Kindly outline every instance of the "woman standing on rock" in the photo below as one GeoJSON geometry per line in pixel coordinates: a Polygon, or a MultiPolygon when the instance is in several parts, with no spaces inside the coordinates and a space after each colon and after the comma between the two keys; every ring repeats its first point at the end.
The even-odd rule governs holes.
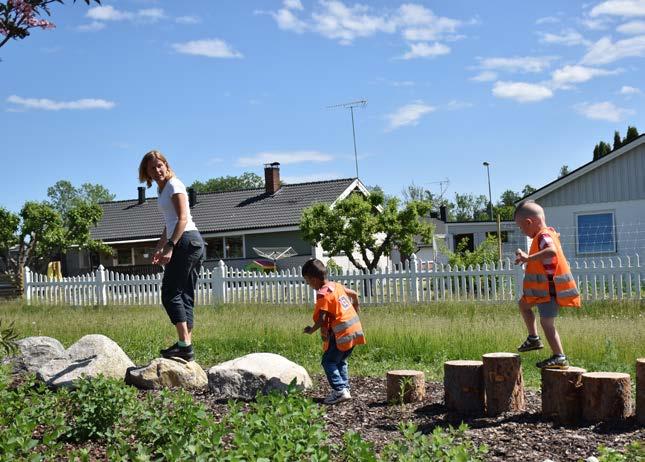
{"type": "Polygon", "coordinates": [[[204,258],[204,242],[191,216],[188,198],[185,186],[174,174],[163,154],[154,150],[145,154],[139,166],[139,180],[151,187],[153,180],[158,185],[158,207],[164,218],[165,226],[156,247],[152,260],[153,264],[165,265],[162,286],[162,302],[171,322],[175,325],[179,340],[169,348],[159,351],[164,358],[178,357],[190,361],[194,360],[195,356],[192,343],[194,296],[199,269],[204,258]]]}

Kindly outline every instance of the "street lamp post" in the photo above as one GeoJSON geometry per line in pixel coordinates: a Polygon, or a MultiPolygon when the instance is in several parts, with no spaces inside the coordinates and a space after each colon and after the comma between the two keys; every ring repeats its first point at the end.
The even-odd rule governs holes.
{"type": "Polygon", "coordinates": [[[483,164],[486,167],[487,171],[488,184],[489,194],[489,202],[488,206],[489,210],[489,216],[491,221],[493,221],[493,217],[492,198],[490,180],[490,175],[489,166],[490,166],[489,162],[484,161],[483,164]]]}

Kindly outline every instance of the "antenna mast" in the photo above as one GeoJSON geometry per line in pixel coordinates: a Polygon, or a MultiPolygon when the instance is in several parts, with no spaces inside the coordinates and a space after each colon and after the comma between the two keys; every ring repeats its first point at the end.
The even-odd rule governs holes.
{"type": "Polygon", "coordinates": [[[358,163],[357,152],[355,131],[354,116],[354,109],[359,107],[364,108],[367,104],[367,100],[358,100],[344,103],[331,106],[328,106],[329,109],[338,108],[350,109],[352,125],[353,140],[355,159],[356,174],[356,178],[359,178],[358,163]]]}

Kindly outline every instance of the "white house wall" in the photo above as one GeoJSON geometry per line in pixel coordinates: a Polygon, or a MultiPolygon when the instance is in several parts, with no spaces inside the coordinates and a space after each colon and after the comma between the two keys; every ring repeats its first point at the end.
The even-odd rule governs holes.
{"type": "Polygon", "coordinates": [[[638,254],[645,257],[645,199],[639,200],[558,206],[545,206],[545,212],[548,225],[554,227],[561,235],[560,237],[564,251],[568,258],[583,258],[591,255],[578,255],[576,251],[577,233],[577,215],[581,213],[608,212],[614,212],[614,217],[617,253],[603,254],[609,256],[613,255],[624,256],[638,254]]]}

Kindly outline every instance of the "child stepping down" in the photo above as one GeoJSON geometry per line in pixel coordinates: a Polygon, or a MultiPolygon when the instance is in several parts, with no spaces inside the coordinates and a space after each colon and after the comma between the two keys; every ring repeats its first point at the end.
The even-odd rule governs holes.
{"type": "Polygon", "coordinates": [[[537,306],[540,317],[540,323],[547,341],[553,353],[551,357],[536,363],[537,368],[568,368],[568,362],[563,350],[561,339],[555,326],[555,321],[561,306],[580,307],[581,303],[576,283],[561,247],[559,235],[554,228],[547,226],[544,211],[540,205],[530,200],[519,203],[515,211],[514,220],[523,233],[533,240],[528,254],[517,248],[515,264],[526,263],[525,274],[523,282],[523,295],[519,302],[519,309],[528,331],[528,338],[518,347],[518,351],[523,352],[541,349],[543,345],[537,333],[537,326],[533,306],[537,306]]]}

